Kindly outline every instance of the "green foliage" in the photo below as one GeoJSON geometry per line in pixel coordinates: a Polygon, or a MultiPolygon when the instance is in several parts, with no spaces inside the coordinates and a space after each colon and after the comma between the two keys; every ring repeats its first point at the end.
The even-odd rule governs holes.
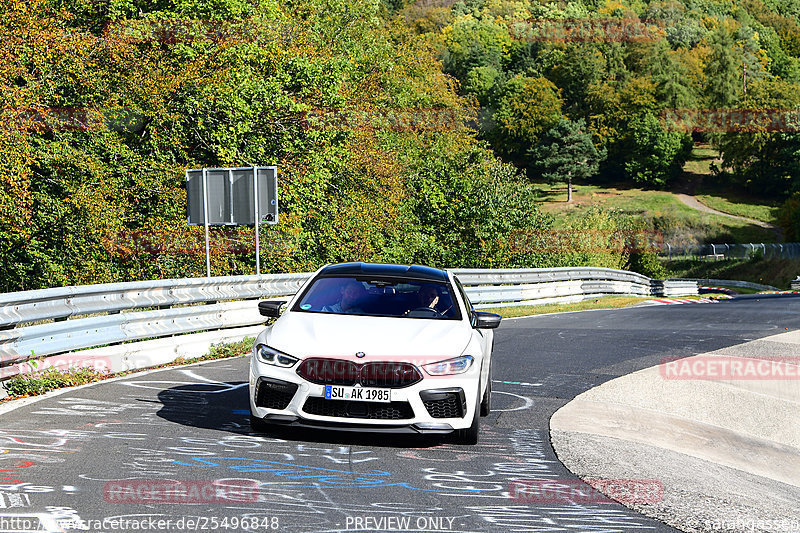
{"type": "Polygon", "coordinates": [[[789,242],[797,242],[800,238],[800,190],[791,196],[786,201],[781,207],[778,214],[778,223],[783,228],[785,240],[789,242]]]}
{"type": "Polygon", "coordinates": [[[495,149],[516,162],[524,163],[526,151],[540,140],[542,135],[556,125],[562,119],[560,91],[554,84],[545,78],[536,78],[517,76],[507,82],[498,101],[497,110],[492,117],[496,128],[490,135],[495,141],[495,149]]]}
{"type": "MultiPolygon", "coordinates": [[[[614,180],[656,187],[668,186],[685,158],[688,134],[666,130],[659,118],[666,107],[737,107],[798,110],[800,89],[800,7],[775,0],[526,2],[467,0],[454,3],[383,0],[306,0],[280,3],[274,0],[28,0],[4,0],[0,28],[0,110],[0,290],[19,290],[61,285],[203,275],[202,231],[185,226],[184,168],[274,164],[280,167],[281,227],[260,229],[264,240],[288,237],[287,244],[264,249],[263,262],[272,271],[311,270],[329,261],[382,259],[431,261],[450,266],[488,264],[543,265],[552,259],[512,252],[502,232],[546,228],[552,222],[538,212],[529,189],[487,147],[520,168],[528,166],[527,155],[560,120],[584,121],[597,150],[608,154],[591,180],[614,180]],[[638,15],[661,23],[650,38],[592,39],[524,38],[526,19],[587,19],[604,23],[638,15]],[[76,109],[85,115],[79,123],[63,117],[63,109],[76,109]],[[479,115],[480,131],[468,129],[479,115]],[[406,118],[386,118],[397,111],[406,118]]],[[[792,131],[710,135],[724,157],[721,176],[781,197],[798,188],[798,136],[792,131]]],[[[212,274],[253,273],[252,236],[246,228],[224,232],[213,229],[214,240],[244,244],[242,252],[216,251],[212,257],[212,274]]]]}
{"type": "Polygon", "coordinates": [[[793,191],[800,190],[800,135],[793,131],[789,110],[800,110],[800,94],[793,84],[780,80],[762,80],[754,83],[742,103],[746,108],[764,112],[765,116],[770,118],[771,122],[762,127],[750,128],[756,130],[740,133],[728,133],[718,138],[718,145],[723,156],[722,170],[731,171],[732,179],[749,191],[760,194],[769,194],[784,198],[793,191]],[[768,131],[767,126],[772,129],[777,131],[768,131]]]}
{"type": "MultiPolygon", "coordinates": [[[[3,34],[27,36],[0,41],[0,54],[12,60],[0,66],[0,80],[5,86],[1,107],[14,110],[74,107],[97,115],[89,125],[41,124],[21,113],[16,127],[0,129],[0,290],[19,290],[62,285],[203,275],[202,229],[185,227],[184,168],[276,164],[280,170],[281,227],[260,229],[263,246],[262,265],[273,272],[311,270],[332,261],[387,259],[433,261],[450,266],[510,261],[508,253],[498,242],[506,229],[547,223],[533,204],[533,193],[482,145],[465,125],[474,118],[473,100],[458,97],[453,79],[443,73],[434,41],[418,38],[401,3],[358,2],[354,0],[307,0],[285,4],[264,0],[121,1],[102,9],[89,0],[37,0],[13,3],[0,23],[3,34]],[[436,218],[422,214],[430,190],[447,200],[436,218]],[[435,248],[450,249],[450,238],[462,243],[443,256],[435,248]],[[436,186],[420,185],[426,175],[436,186]],[[465,174],[463,165],[476,165],[465,174]]],[[[212,275],[253,273],[251,229],[212,229],[212,275]]],[[[510,39],[490,24],[485,26],[487,61],[469,51],[471,39],[461,40],[464,57],[476,57],[476,65],[501,65],[510,39]]],[[[488,99],[496,91],[491,69],[480,76],[488,99]]]]}
{"type": "MultiPolygon", "coordinates": [[[[425,152],[420,159],[429,161],[409,183],[412,199],[402,216],[408,223],[402,234],[402,244],[386,251],[386,260],[404,263],[416,263],[442,267],[458,266],[479,268],[537,266],[545,266],[545,258],[534,251],[515,249],[511,237],[517,231],[532,231],[549,229],[552,220],[538,211],[534,188],[519,177],[513,167],[501,165],[481,149],[449,155],[425,152]]],[[[446,150],[445,146],[432,146],[433,150],[446,150]]]]}
{"type": "Polygon", "coordinates": [[[563,266],[572,266],[591,265],[609,268],[622,269],[627,264],[631,249],[637,248],[638,244],[630,239],[638,239],[644,226],[641,220],[618,211],[593,207],[580,216],[569,220],[561,235],[565,237],[560,241],[561,247],[556,249],[563,266]]]}
{"type": "Polygon", "coordinates": [[[508,51],[513,44],[507,28],[492,21],[478,20],[469,15],[457,18],[453,24],[444,29],[444,39],[446,50],[443,59],[444,70],[461,80],[465,79],[468,72],[477,67],[492,67],[501,70],[508,57],[508,51]]]}
{"type": "Polygon", "coordinates": [[[658,258],[658,254],[653,251],[645,251],[632,253],[631,254],[628,261],[624,268],[627,270],[633,271],[654,279],[665,279],[667,276],[667,271],[663,264],[658,258]]]}
{"type": "MultiPolygon", "coordinates": [[[[441,31],[446,69],[460,79],[463,92],[476,96],[488,115],[494,115],[495,122],[481,132],[501,156],[521,167],[527,165],[524,152],[536,145],[544,132],[525,123],[521,99],[534,108],[535,96],[520,97],[519,80],[546,79],[555,85],[561,105],[548,112],[538,109],[537,126],[559,113],[572,120],[584,120],[592,132],[595,147],[606,149],[608,155],[593,180],[656,187],[667,187],[679,172],[691,139],[684,132],[667,130],[660,117],[666,109],[768,109],[752,99],[764,85],[779,85],[786,99],[770,109],[792,110],[800,108],[789,100],[800,93],[800,25],[798,10],[775,0],[743,0],[736,2],[673,0],[641,2],[625,0],[618,2],[462,2],[453,7],[454,21],[441,31]],[[554,21],[570,19],[597,30],[594,34],[570,32],[553,24],[554,34],[536,33],[537,24],[522,22],[540,19],[554,21]],[[650,25],[648,34],[641,38],[628,33],[604,35],[615,30],[610,21],[636,16],[650,25]]],[[[695,140],[711,140],[722,149],[725,160],[723,179],[729,179],[782,196],[793,190],[796,173],[794,139],[790,132],[729,134],[715,133],[713,126],[708,133],[695,133],[695,140]]]]}
{"type": "Polygon", "coordinates": [[[107,374],[102,373],[90,367],[68,369],[67,371],[61,371],[53,368],[27,375],[17,376],[8,380],[4,384],[9,396],[25,396],[40,395],[55,389],[82,385],[106,378],[107,374]]]}
{"type": "Polygon", "coordinates": [[[605,152],[597,150],[593,143],[591,134],[586,131],[585,124],[582,120],[574,122],[567,119],[563,119],[543,137],[539,144],[528,150],[529,176],[534,177],[540,177],[550,182],[570,182],[574,179],[587,179],[596,174],[601,160],[605,157],[605,152]]]}
{"type": "Polygon", "coordinates": [[[691,153],[692,144],[691,138],[682,132],[666,131],[658,119],[650,114],[630,121],[629,152],[631,156],[625,164],[625,171],[630,180],[635,183],[647,186],[661,188],[668,184],[681,173],[684,164],[691,153]]]}

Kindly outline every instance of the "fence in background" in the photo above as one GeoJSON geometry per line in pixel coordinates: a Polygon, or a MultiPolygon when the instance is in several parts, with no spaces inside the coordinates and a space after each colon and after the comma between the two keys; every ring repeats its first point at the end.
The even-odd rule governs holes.
{"type": "MultiPolygon", "coordinates": [[[[148,367],[170,362],[179,357],[193,357],[205,354],[212,343],[232,341],[255,335],[263,329],[264,318],[257,311],[257,300],[293,296],[312,274],[298,274],[181,279],[68,287],[0,294],[0,380],[32,370],[31,360],[43,359],[38,365],[64,367],[96,365],[115,372],[148,367]]],[[[583,267],[577,268],[485,270],[477,269],[455,269],[475,307],[569,302],[606,295],[671,296],[697,294],[697,284],[692,282],[653,280],[632,272],[602,268],[583,267]]]]}
{"type": "Polygon", "coordinates": [[[674,281],[686,281],[693,282],[700,286],[718,286],[749,289],[760,291],[774,291],[781,290],[776,287],[769,285],[760,284],[742,281],[728,280],[705,278],[675,278],[674,281]]]}
{"type": "Polygon", "coordinates": [[[758,243],[736,244],[711,244],[691,246],[679,246],[661,242],[659,246],[659,255],[670,259],[687,258],[706,260],[735,259],[747,259],[755,257],[789,259],[800,259],[800,243],[786,243],[770,244],[758,243]]]}

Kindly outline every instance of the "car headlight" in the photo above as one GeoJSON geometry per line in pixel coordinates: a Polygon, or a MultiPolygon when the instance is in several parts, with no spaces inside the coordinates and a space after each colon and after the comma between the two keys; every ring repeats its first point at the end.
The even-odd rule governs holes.
{"type": "Polygon", "coordinates": [[[424,370],[429,374],[435,376],[458,374],[466,372],[471,366],[474,360],[472,356],[466,355],[460,357],[428,364],[423,366],[424,370]]]}
{"type": "Polygon", "coordinates": [[[294,366],[298,361],[298,359],[289,355],[274,349],[264,344],[258,344],[255,349],[255,353],[258,360],[264,363],[276,366],[287,368],[294,366]]]}

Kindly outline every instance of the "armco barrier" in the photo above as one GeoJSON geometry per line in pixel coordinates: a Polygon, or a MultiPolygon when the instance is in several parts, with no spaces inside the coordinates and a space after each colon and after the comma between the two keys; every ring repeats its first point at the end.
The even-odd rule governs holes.
{"type": "MultiPolygon", "coordinates": [[[[194,357],[206,353],[212,343],[237,340],[257,334],[263,327],[264,318],[258,314],[257,300],[291,296],[310,278],[309,273],[254,276],[180,279],[67,287],[0,294],[0,380],[50,365],[65,367],[101,362],[113,372],[149,367],[170,362],[179,357],[194,357]]],[[[574,301],[606,295],[671,296],[697,294],[697,283],[653,280],[635,273],[605,268],[582,267],[576,268],[484,270],[480,269],[454,269],[476,308],[574,301]]]]}
{"type": "Polygon", "coordinates": [[[664,297],[671,297],[691,295],[698,295],[698,287],[697,282],[686,280],[661,280],[653,279],[651,282],[651,289],[653,295],[664,297]]]}

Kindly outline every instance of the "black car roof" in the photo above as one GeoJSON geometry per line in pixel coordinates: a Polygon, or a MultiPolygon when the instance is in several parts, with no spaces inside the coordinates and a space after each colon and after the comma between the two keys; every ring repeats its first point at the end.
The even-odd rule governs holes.
{"type": "Polygon", "coordinates": [[[331,265],[323,268],[319,274],[321,276],[371,276],[409,278],[418,280],[448,282],[448,277],[446,271],[429,267],[417,265],[401,265],[355,262],[331,265]]]}

